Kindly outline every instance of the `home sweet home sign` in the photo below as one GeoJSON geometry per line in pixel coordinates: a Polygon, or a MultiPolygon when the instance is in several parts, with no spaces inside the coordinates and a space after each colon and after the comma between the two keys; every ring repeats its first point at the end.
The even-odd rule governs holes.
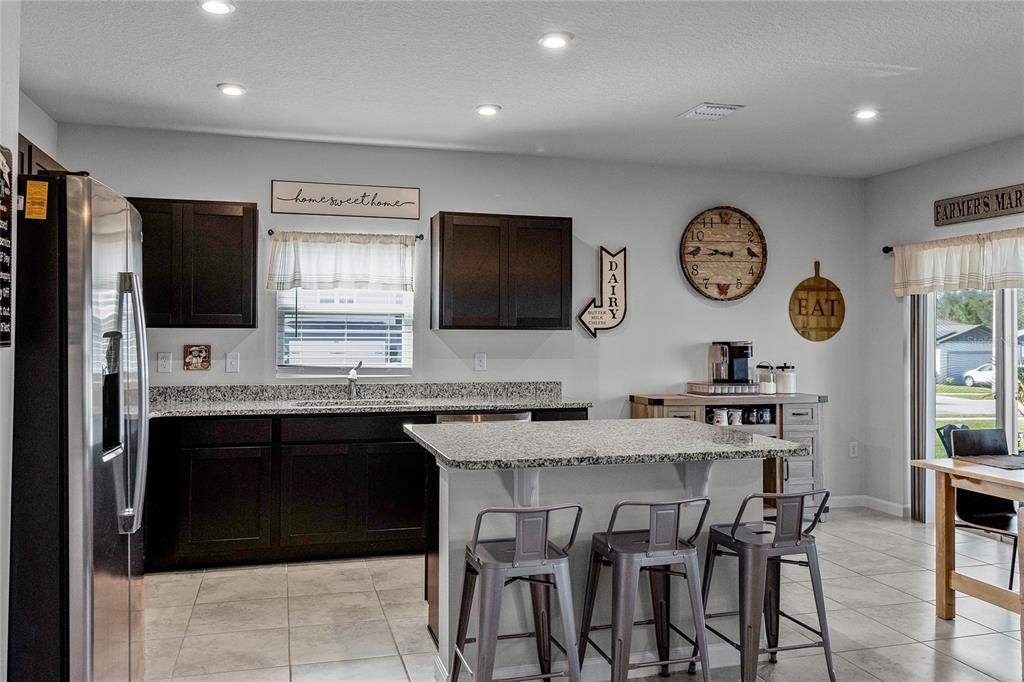
{"type": "Polygon", "coordinates": [[[420,219],[420,188],[408,187],[373,186],[315,182],[304,182],[285,180],[272,180],[271,213],[379,218],[420,219]]]}

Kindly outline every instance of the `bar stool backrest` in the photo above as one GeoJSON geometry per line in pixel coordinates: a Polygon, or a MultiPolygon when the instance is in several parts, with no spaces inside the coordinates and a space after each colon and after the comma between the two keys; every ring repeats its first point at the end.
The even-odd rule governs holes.
{"type": "Polygon", "coordinates": [[[513,565],[517,567],[524,565],[543,564],[551,560],[549,538],[550,513],[574,508],[575,516],[569,542],[560,549],[563,554],[567,553],[575,541],[582,514],[582,506],[577,504],[568,504],[542,507],[533,507],[487,508],[477,514],[470,550],[475,554],[480,541],[479,536],[483,519],[488,515],[514,515],[515,527],[513,565]]]}
{"type": "Polygon", "coordinates": [[[611,536],[614,531],[615,524],[619,511],[624,507],[647,507],[649,511],[649,530],[646,554],[650,556],[669,554],[679,551],[680,547],[679,533],[682,508],[699,504],[703,506],[700,517],[693,532],[683,543],[691,546],[702,530],[710,505],[710,499],[706,497],[695,498],[666,502],[620,501],[614,508],[609,523],[607,534],[611,536]]]}
{"type": "Polygon", "coordinates": [[[735,539],[737,529],[741,526],[743,514],[748,503],[754,499],[771,500],[775,502],[776,513],[775,530],[772,544],[776,547],[794,546],[802,540],[804,535],[811,533],[818,523],[830,496],[830,491],[823,489],[805,492],[783,493],[757,493],[749,495],[745,498],[733,523],[730,534],[735,539]],[[807,527],[802,526],[806,499],[818,495],[822,496],[812,520],[807,527]]]}

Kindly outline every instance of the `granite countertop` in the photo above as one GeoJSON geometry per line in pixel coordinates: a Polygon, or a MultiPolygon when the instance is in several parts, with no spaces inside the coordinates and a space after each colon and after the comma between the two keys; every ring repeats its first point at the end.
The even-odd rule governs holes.
{"type": "Polygon", "coordinates": [[[621,419],[539,422],[405,425],[405,432],[430,451],[441,465],[455,469],[501,469],[633,464],[804,456],[811,455],[807,446],[727,427],[714,426],[681,419],[621,419]]]}
{"type": "Polygon", "coordinates": [[[307,384],[204,385],[152,387],[150,394],[150,418],[171,417],[300,414],[370,414],[383,413],[520,411],[544,409],[576,409],[592,407],[590,402],[566,400],[562,399],[561,382],[537,381],[519,382],[446,382],[362,383],[358,385],[357,399],[348,400],[346,384],[307,384]]]}
{"type": "Polygon", "coordinates": [[[344,398],[308,401],[272,400],[216,400],[156,401],[151,403],[150,418],[167,417],[300,414],[359,414],[433,412],[473,412],[588,408],[592,406],[590,402],[526,398],[503,400],[481,397],[444,399],[432,398],[413,398],[396,402],[383,402],[391,399],[373,399],[348,401],[344,398]]]}

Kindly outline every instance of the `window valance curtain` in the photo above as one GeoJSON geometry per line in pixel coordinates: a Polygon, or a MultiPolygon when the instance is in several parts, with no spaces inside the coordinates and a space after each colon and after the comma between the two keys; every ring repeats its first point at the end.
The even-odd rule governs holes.
{"type": "Polygon", "coordinates": [[[318,233],[291,231],[275,231],[272,240],[267,286],[270,290],[307,289],[374,289],[392,291],[412,291],[414,282],[414,256],[416,240],[414,235],[334,233],[318,233]]]}
{"type": "Polygon", "coordinates": [[[894,294],[902,296],[966,289],[1024,288],[1024,227],[994,232],[961,236],[894,247],[895,261],[894,294]]]}

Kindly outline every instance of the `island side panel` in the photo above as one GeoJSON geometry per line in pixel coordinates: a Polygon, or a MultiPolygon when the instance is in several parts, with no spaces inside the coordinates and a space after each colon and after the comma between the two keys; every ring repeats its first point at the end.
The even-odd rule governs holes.
{"type": "MultiPolygon", "coordinates": [[[[591,533],[605,529],[614,504],[624,499],[647,500],[673,500],[685,497],[677,463],[551,468],[540,469],[540,502],[544,505],[576,502],[584,507],[578,539],[571,556],[574,601],[577,619],[582,605],[591,533]]],[[[464,568],[465,545],[470,540],[477,512],[486,507],[513,504],[513,471],[441,469],[439,492],[439,651],[437,679],[443,679],[449,669],[464,568]]],[[[732,523],[743,497],[761,488],[761,460],[714,461],[707,491],[713,501],[707,523],[732,523]]],[[[536,671],[533,640],[505,640],[499,643],[496,673],[502,678],[536,671]]],[[[524,632],[532,629],[527,588],[519,584],[506,588],[502,606],[501,633],[524,632]]],[[[734,610],[737,606],[737,574],[735,561],[721,560],[717,566],[711,601],[714,610],[734,610]]],[[[673,620],[688,633],[692,628],[685,586],[681,579],[673,588],[673,620]]],[[[650,628],[640,628],[634,634],[633,657],[655,656],[656,645],[650,628]]],[[[593,623],[610,623],[610,574],[603,580],[593,623]]],[[[607,664],[591,651],[584,665],[584,679],[597,680],[608,679],[607,664]]],[[[709,641],[713,665],[724,665],[735,661],[735,653],[726,645],[709,641]]],[[[649,587],[646,579],[642,581],[637,620],[650,617],[649,587]]],[[[512,525],[487,523],[481,537],[494,537],[491,533],[510,534],[512,525]]],[[[557,542],[566,541],[572,520],[567,516],[563,523],[552,524],[563,533],[552,538],[557,542]]],[[[673,640],[673,657],[689,655],[689,648],[680,637],[673,640]]],[[[698,542],[702,569],[707,532],[698,542]]],[[[761,512],[760,505],[751,505],[747,518],[757,518],[761,512]]],[[[608,640],[607,632],[595,635],[598,643],[608,640]]],[[[551,628],[557,633],[560,629],[556,615],[551,628]]],[[[468,646],[469,659],[472,664],[475,646],[468,646]]],[[[471,637],[476,627],[475,615],[470,625],[471,637]]],[[[647,520],[635,516],[637,525],[647,520]]],[[[630,523],[634,517],[624,517],[624,523],[630,523]]]]}

